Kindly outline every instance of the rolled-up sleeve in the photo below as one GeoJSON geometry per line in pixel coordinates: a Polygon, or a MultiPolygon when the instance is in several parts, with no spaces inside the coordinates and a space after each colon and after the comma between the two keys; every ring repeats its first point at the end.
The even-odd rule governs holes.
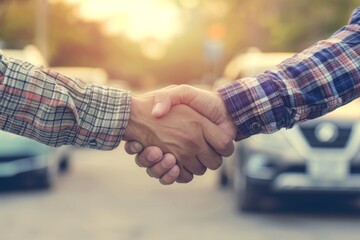
{"type": "Polygon", "coordinates": [[[95,84],[88,84],[81,80],[67,77],[48,69],[8,57],[0,51],[0,129],[9,132],[31,138],[45,144],[52,146],[70,145],[105,150],[115,149],[119,144],[128,122],[130,111],[131,96],[129,92],[95,84]]]}
{"type": "Polygon", "coordinates": [[[272,133],[284,127],[289,128],[303,121],[321,116],[351,101],[360,96],[360,8],[356,8],[348,24],[339,30],[326,40],[321,41],[279,64],[273,69],[260,74],[254,77],[241,79],[219,89],[227,108],[233,117],[237,128],[237,141],[258,133],[272,133]]]}

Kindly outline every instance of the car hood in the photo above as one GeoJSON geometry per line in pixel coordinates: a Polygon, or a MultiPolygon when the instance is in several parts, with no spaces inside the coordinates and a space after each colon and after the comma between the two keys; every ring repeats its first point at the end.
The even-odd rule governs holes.
{"type": "Polygon", "coordinates": [[[17,155],[26,156],[33,156],[45,154],[49,152],[51,148],[45,145],[30,139],[5,132],[0,131],[0,157],[3,156],[19,156],[17,155]]]}
{"type": "Polygon", "coordinates": [[[351,102],[338,108],[331,112],[317,119],[319,121],[325,120],[338,121],[360,121],[360,100],[355,100],[351,102]]]}

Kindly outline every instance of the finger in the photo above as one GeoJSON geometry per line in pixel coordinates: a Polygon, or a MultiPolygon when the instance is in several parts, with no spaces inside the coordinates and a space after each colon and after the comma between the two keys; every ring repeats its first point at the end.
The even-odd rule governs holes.
{"type": "Polygon", "coordinates": [[[221,165],[223,161],[221,155],[220,155],[209,145],[205,142],[201,148],[197,153],[197,157],[200,162],[207,168],[211,169],[212,170],[218,169],[221,165]]]}
{"type": "Polygon", "coordinates": [[[160,183],[164,185],[169,185],[174,183],[179,176],[180,172],[180,168],[176,165],[173,167],[159,179],[160,183]]]}
{"type": "Polygon", "coordinates": [[[152,116],[156,117],[160,117],[163,116],[168,113],[170,109],[172,104],[171,101],[170,97],[166,96],[165,95],[162,99],[155,97],[154,106],[152,110],[152,116]]]}
{"type": "Polygon", "coordinates": [[[158,162],[151,167],[147,169],[147,172],[149,176],[156,178],[160,178],[165,174],[171,170],[176,164],[176,160],[173,154],[165,154],[163,158],[158,162]]]}
{"type": "Polygon", "coordinates": [[[147,168],[151,167],[158,162],[163,158],[163,153],[161,149],[155,146],[150,146],[148,147],[147,147],[140,153],[136,156],[135,161],[138,166],[143,167],[147,167],[147,168]]]}
{"type": "MultiPolygon", "coordinates": [[[[191,173],[195,175],[203,175],[206,171],[207,167],[195,156],[191,156],[187,154],[183,154],[181,155],[177,155],[176,157],[178,162],[181,166],[185,168],[191,173]]],[[[206,143],[205,143],[206,145],[208,144],[206,143]]]]}
{"type": "Polygon", "coordinates": [[[184,168],[182,168],[180,172],[179,176],[176,180],[176,182],[181,183],[187,183],[193,180],[193,174],[184,168]]]}
{"type": "Polygon", "coordinates": [[[204,121],[203,128],[203,133],[206,140],[212,147],[218,153],[223,156],[229,157],[234,151],[234,142],[230,136],[224,132],[221,128],[209,121],[204,121]]]}
{"type": "Polygon", "coordinates": [[[164,88],[157,92],[155,96],[154,97],[154,106],[152,112],[152,116],[155,117],[161,117],[167,114],[171,108],[173,106],[179,104],[185,104],[190,103],[194,96],[193,91],[194,93],[193,88],[190,87],[186,85],[182,85],[180,86],[171,86],[164,88]]]}
{"type": "Polygon", "coordinates": [[[167,114],[170,110],[172,106],[172,96],[167,93],[169,92],[164,92],[164,90],[171,91],[171,90],[173,87],[174,86],[169,86],[162,89],[154,96],[154,105],[152,111],[152,116],[155,117],[161,117],[167,114]]]}
{"type": "Polygon", "coordinates": [[[124,148],[127,153],[130,154],[135,154],[139,153],[143,150],[143,146],[139,142],[135,141],[127,141],[129,142],[125,142],[124,148]]]}

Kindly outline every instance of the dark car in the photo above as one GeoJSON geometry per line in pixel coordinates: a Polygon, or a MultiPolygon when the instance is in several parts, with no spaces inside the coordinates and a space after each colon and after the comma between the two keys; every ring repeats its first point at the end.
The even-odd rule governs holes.
{"type": "MultiPolygon", "coordinates": [[[[47,188],[53,187],[58,171],[63,172],[67,170],[69,165],[69,158],[72,148],[67,146],[59,148],[52,148],[32,140],[19,136],[0,131],[0,184],[13,180],[33,186],[47,188]]],[[[3,49],[2,51],[9,56],[26,61],[30,62],[36,65],[48,66],[46,60],[37,47],[32,45],[28,45],[21,49],[3,49]]]]}
{"type": "Polygon", "coordinates": [[[10,181],[33,187],[48,188],[52,187],[59,172],[64,172],[68,170],[69,164],[69,160],[71,149],[68,147],[53,148],[27,138],[1,131],[0,132],[0,183],[6,182],[7,183],[10,181]]]}

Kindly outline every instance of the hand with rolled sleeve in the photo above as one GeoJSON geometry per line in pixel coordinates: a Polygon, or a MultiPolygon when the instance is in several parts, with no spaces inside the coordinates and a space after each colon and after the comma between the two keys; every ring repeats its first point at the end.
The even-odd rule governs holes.
{"type": "Polygon", "coordinates": [[[270,70],[254,77],[237,80],[213,93],[186,86],[173,86],[148,95],[132,98],[129,92],[95,84],[87,84],[80,80],[67,77],[50,70],[8,57],[0,51],[0,129],[30,138],[51,146],[72,145],[103,150],[110,150],[116,148],[122,139],[139,142],[131,142],[125,148],[133,153],[140,153],[136,159],[139,165],[147,167],[149,175],[160,178],[162,183],[169,184],[175,181],[190,182],[193,174],[203,174],[207,168],[216,169],[221,163],[220,155],[226,156],[233,150],[232,139],[240,140],[259,133],[271,133],[283,128],[289,128],[303,121],[321,116],[359,97],[360,91],[360,8],[357,8],[348,24],[333,34],[329,39],[321,41],[270,70]],[[189,135],[194,137],[189,141],[189,135]],[[190,123],[189,130],[186,123],[190,123]]]}
{"type": "Polygon", "coordinates": [[[207,169],[216,169],[221,166],[222,160],[221,156],[227,156],[231,155],[234,149],[233,138],[227,134],[216,124],[197,112],[185,105],[178,105],[172,108],[166,115],[161,118],[156,118],[151,115],[151,108],[154,103],[154,97],[151,93],[143,96],[132,96],[131,111],[129,121],[123,136],[123,140],[134,140],[138,141],[145,146],[158,146],[163,152],[173,154],[178,161],[178,165],[180,169],[180,177],[176,180],[179,182],[188,182],[192,180],[193,174],[198,175],[203,175],[207,169]]]}
{"type": "Polygon", "coordinates": [[[9,132],[31,138],[45,144],[52,146],[71,145],[102,150],[110,150],[116,148],[122,140],[136,140],[144,146],[157,145],[162,153],[169,153],[166,158],[171,158],[169,154],[176,157],[179,170],[178,182],[190,182],[194,175],[203,175],[208,168],[215,169],[221,165],[222,160],[221,156],[230,155],[234,149],[233,137],[223,131],[221,127],[187,106],[181,105],[172,108],[165,117],[158,119],[151,115],[151,108],[154,103],[154,94],[149,94],[138,96],[131,96],[129,92],[95,84],[88,84],[80,80],[67,77],[46,68],[35,66],[30,63],[15,59],[5,55],[0,50],[0,129],[9,132]]]}
{"type": "MultiPolygon", "coordinates": [[[[172,86],[146,94],[153,97],[153,103],[149,108],[154,107],[151,112],[152,116],[161,119],[167,116],[168,111],[175,105],[184,104],[194,109],[199,113],[204,116],[218,126],[226,137],[222,136],[219,134],[213,134],[213,138],[223,143],[223,147],[218,144],[217,151],[219,152],[224,156],[229,156],[229,153],[232,153],[233,149],[231,151],[227,150],[231,144],[224,141],[230,141],[232,142],[235,137],[236,131],[234,122],[231,116],[228,112],[220,95],[221,94],[210,92],[192,87],[187,85],[183,85],[179,86],[172,86]]],[[[147,168],[147,172],[151,177],[158,178],[162,184],[166,185],[174,183],[181,172],[176,164],[176,157],[169,153],[164,155],[160,148],[155,145],[147,148],[140,154],[136,156],[136,161],[139,166],[147,168]]],[[[141,144],[137,142],[129,142],[125,144],[125,150],[130,154],[134,154],[139,153],[143,149],[141,144]]],[[[220,165],[210,169],[217,169],[220,165]]]]}
{"type": "MultiPolygon", "coordinates": [[[[236,128],[236,141],[261,133],[272,133],[282,128],[288,128],[307,120],[319,117],[359,97],[360,93],[360,8],[356,8],[353,13],[348,25],[344,26],[327,39],[319,42],[279,64],[273,69],[260,74],[254,77],[240,79],[217,90],[227,111],[213,109],[207,113],[206,109],[214,104],[210,98],[204,100],[203,90],[199,91],[195,89],[186,93],[174,90],[172,95],[162,95],[158,97],[154,107],[154,116],[164,116],[170,108],[177,104],[187,104],[192,108],[210,119],[214,112],[230,113],[236,128]],[[155,105],[160,102],[162,107],[155,105]]],[[[166,165],[161,162],[169,157],[165,158],[160,149],[155,146],[148,147],[143,150],[142,146],[134,142],[129,142],[126,146],[126,151],[131,154],[139,153],[136,158],[139,165],[148,168],[149,175],[159,178],[163,184],[170,184],[174,182],[177,170],[176,165],[166,165]],[[153,170],[156,165],[156,171],[153,170]]]]}

